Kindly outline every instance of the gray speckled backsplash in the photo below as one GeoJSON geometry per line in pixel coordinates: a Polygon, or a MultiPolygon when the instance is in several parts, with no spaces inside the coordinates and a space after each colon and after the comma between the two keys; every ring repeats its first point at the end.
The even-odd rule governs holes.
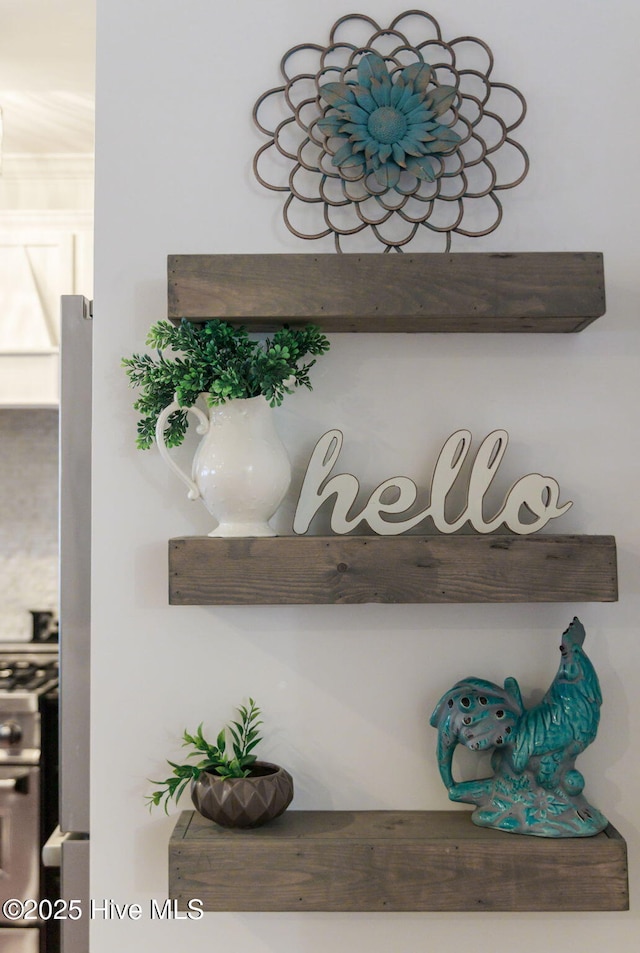
{"type": "Polygon", "coordinates": [[[24,640],[31,638],[31,617],[28,610],[57,610],[58,600],[58,474],[58,414],[56,410],[16,410],[0,409],[0,641],[24,640]]]}

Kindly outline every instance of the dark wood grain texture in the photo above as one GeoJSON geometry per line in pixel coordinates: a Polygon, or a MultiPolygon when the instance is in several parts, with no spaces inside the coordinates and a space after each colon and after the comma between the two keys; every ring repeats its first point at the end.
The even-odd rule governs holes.
{"type": "Polygon", "coordinates": [[[474,827],[467,811],[289,811],[273,823],[252,831],[226,830],[192,812],[182,813],[169,845],[169,897],[184,906],[193,896],[202,900],[206,911],[549,911],[626,910],[629,902],[626,843],[613,827],[591,838],[551,839],[523,836],[474,827]]]}
{"type": "Polygon", "coordinates": [[[168,317],[197,320],[218,318],[241,323],[254,330],[267,330],[286,322],[290,324],[312,322],[329,332],[578,332],[605,312],[603,256],[596,252],[539,252],[531,253],[388,254],[174,255],[168,257],[168,317]]]}
{"type": "Polygon", "coordinates": [[[580,602],[617,600],[617,567],[615,537],[609,536],[547,535],[517,536],[403,536],[390,537],[370,536],[301,536],[255,539],[178,538],[169,541],[169,601],[173,605],[230,604],[463,603],[496,602],[580,602]]]}

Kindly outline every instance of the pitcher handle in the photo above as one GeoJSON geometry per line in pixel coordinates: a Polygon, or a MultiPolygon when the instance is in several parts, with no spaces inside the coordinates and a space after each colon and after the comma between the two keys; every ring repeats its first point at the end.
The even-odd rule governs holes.
{"type": "Polygon", "coordinates": [[[170,404],[160,414],[156,425],[155,436],[160,455],[169,467],[189,489],[188,496],[189,500],[197,500],[201,495],[199,489],[193,479],[186,474],[177,464],[171,455],[165,443],[164,432],[167,420],[172,413],[177,410],[184,410],[192,413],[201,421],[195,431],[200,435],[207,434],[209,427],[209,418],[196,406],[182,408],[176,399],[170,404]]]}

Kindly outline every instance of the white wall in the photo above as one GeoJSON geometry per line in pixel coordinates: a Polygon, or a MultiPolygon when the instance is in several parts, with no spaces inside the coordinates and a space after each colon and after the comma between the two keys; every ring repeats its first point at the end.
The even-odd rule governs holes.
{"type": "Polygon", "coordinates": [[[606,267],[608,315],[578,336],[334,336],[330,353],[316,369],[313,393],[294,396],[278,413],[280,429],[299,473],[317,436],[336,425],[346,432],[345,469],[355,469],[370,487],[393,473],[406,473],[425,485],[444,437],[467,426],[478,440],[498,426],[512,434],[503,483],[535,468],[554,475],[574,506],[552,531],[615,534],[618,542],[621,598],[617,604],[261,608],[167,607],[166,548],[170,536],[208,532],[207,513],[187,501],[156,453],[134,450],[135,417],[119,357],[142,347],[148,325],[166,314],[165,260],[168,253],[330,252],[330,244],[300,242],[284,230],[279,197],[259,187],[250,173],[253,154],[263,140],[251,123],[256,96],[279,81],[278,59],[290,46],[307,41],[325,43],[333,20],[355,8],[387,22],[408,6],[395,0],[371,0],[365,5],[285,0],[223,4],[202,0],[99,0],[96,242],[93,711],[93,896],[137,903],[166,896],[166,847],[173,820],[144,811],[145,778],[160,775],[166,757],[177,755],[181,730],[202,720],[214,730],[249,693],[264,707],[267,735],[264,753],[290,767],[297,781],[295,808],[448,808],[449,802],[439,779],[427,717],[440,694],[458,678],[471,673],[497,680],[513,673],[527,693],[548,687],[558,664],[558,636],[575,613],[583,620],[605,697],[600,735],[578,764],[587,776],[587,793],[628,839],[634,910],[630,914],[476,915],[208,915],[200,922],[93,922],[92,953],[168,952],[199,940],[245,953],[366,950],[455,949],[490,937],[499,948],[516,940],[522,953],[561,949],[568,937],[585,953],[629,951],[638,932],[637,881],[640,841],[636,828],[640,757],[637,630],[639,610],[639,393],[637,124],[632,113],[640,87],[636,56],[640,9],[630,0],[518,3],[433,0],[429,7],[448,37],[472,33],[486,39],[496,55],[495,78],[515,84],[528,98],[529,113],[519,136],[531,155],[531,175],[517,191],[504,194],[505,223],[486,240],[455,242],[458,250],[604,250],[606,267]]]}

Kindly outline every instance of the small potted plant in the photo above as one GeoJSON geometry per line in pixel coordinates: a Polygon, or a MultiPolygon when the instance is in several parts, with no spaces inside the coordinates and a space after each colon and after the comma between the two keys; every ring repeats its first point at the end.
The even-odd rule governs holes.
{"type": "Polygon", "coordinates": [[[146,344],[157,349],[158,355],[136,354],[121,361],[132,386],[141,392],[133,407],[139,411],[137,446],[144,450],[156,442],[164,460],[189,489],[189,499],[201,499],[220,525],[208,535],[231,537],[276,535],[268,523],[287,492],[292,475],[289,459],[276,431],[271,412],[297,386],[311,387],[309,372],[316,361],[305,358],[325,353],[330,346],[325,336],[313,325],[297,328],[284,327],[265,340],[251,339],[246,329],[218,320],[195,324],[183,319],[177,327],[166,321],[158,321],[149,332],[146,344]],[[191,477],[181,469],[167,450],[182,443],[187,429],[189,411],[199,419],[197,432],[204,435],[194,457],[191,477]],[[195,405],[199,398],[207,412],[195,405]],[[178,356],[167,356],[167,350],[178,356]]]}
{"type": "Polygon", "coordinates": [[[209,743],[203,736],[201,723],[193,736],[185,730],[183,737],[183,747],[193,747],[187,758],[201,758],[195,763],[188,761],[181,764],[168,761],[173,770],[172,775],[164,780],[150,782],[161,786],[146,798],[150,808],[164,804],[165,813],[172,799],[177,802],[187,785],[191,784],[191,796],[194,806],[203,816],[229,828],[248,828],[260,826],[280,816],[290,804],[293,797],[293,779],[285,769],[269,762],[259,761],[253,751],[262,739],[258,731],[261,711],[250,697],[248,706],[238,706],[238,719],[220,730],[215,744],[209,743]]]}

